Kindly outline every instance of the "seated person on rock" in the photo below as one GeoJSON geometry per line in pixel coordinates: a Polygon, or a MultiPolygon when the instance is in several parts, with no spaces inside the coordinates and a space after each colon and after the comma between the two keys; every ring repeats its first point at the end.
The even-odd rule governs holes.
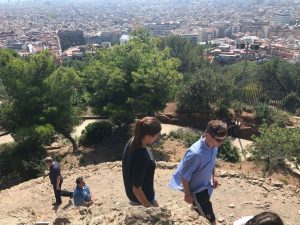
{"type": "Polygon", "coordinates": [[[241,218],[233,223],[233,225],[284,225],[284,224],[282,220],[276,213],[272,212],[263,212],[255,216],[248,216],[241,218]]]}
{"type": "Polygon", "coordinates": [[[92,198],[92,195],[90,189],[85,183],[83,179],[83,177],[78,177],[76,180],[76,184],[77,184],[73,194],[74,201],[74,205],[77,206],[91,206],[94,202],[92,198]]]}

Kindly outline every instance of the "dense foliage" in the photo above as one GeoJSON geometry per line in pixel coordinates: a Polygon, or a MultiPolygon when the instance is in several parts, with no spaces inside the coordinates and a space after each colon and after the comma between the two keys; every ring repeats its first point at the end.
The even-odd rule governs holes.
{"type": "Polygon", "coordinates": [[[254,137],[254,142],[252,150],[253,158],[259,161],[266,161],[268,164],[268,174],[270,174],[276,166],[280,165],[284,165],[287,163],[292,163],[297,166],[300,162],[300,129],[298,128],[293,129],[283,128],[279,127],[275,125],[269,126],[264,124],[260,129],[261,136],[254,137]]]}
{"type": "Polygon", "coordinates": [[[230,91],[229,84],[224,76],[223,76],[215,70],[209,68],[207,69],[198,71],[182,88],[177,97],[178,101],[178,106],[181,111],[188,112],[212,112],[215,107],[225,103],[229,97],[230,91]]]}
{"type": "Polygon", "coordinates": [[[181,74],[176,71],[179,65],[179,60],[171,57],[167,50],[160,51],[156,46],[154,41],[144,31],[136,31],[134,38],[125,45],[116,46],[111,49],[106,49],[98,52],[94,58],[86,67],[83,72],[87,92],[88,102],[94,107],[95,111],[111,116],[115,122],[122,124],[128,124],[132,122],[136,114],[143,114],[152,115],[159,110],[163,109],[166,103],[174,98],[178,85],[182,78],[181,74]]]}
{"type": "Polygon", "coordinates": [[[176,139],[182,140],[184,143],[186,147],[190,147],[193,144],[199,139],[201,135],[196,133],[192,131],[182,130],[184,129],[177,129],[179,130],[172,131],[169,133],[169,137],[176,139]]]}
{"type": "Polygon", "coordinates": [[[240,155],[238,151],[238,148],[233,145],[230,140],[226,139],[223,144],[219,147],[218,153],[218,157],[224,160],[225,161],[235,163],[240,161],[240,155]]]}
{"type": "Polygon", "coordinates": [[[96,144],[101,142],[103,138],[108,137],[112,135],[113,127],[112,123],[107,121],[103,121],[99,122],[95,122],[88,125],[85,128],[82,132],[82,134],[80,138],[79,143],[82,145],[88,146],[96,144]]]}
{"type": "Polygon", "coordinates": [[[2,66],[0,72],[0,77],[5,88],[6,96],[2,98],[3,102],[0,109],[0,124],[6,131],[10,132],[18,143],[29,141],[37,146],[44,144],[50,141],[51,137],[57,132],[62,134],[71,141],[75,150],[77,149],[76,143],[70,134],[74,126],[79,124],[79,105],[80,101],[78,96],[80,83],[79,77],[75,70],[71,68],[56,68],[54,57],[48,52],[44,52],[33,56],[26,60],[20,58],[11,53],[11,55],[4,51],[0,55],[6,57],[6,61],[2,60],[2,66]]]}

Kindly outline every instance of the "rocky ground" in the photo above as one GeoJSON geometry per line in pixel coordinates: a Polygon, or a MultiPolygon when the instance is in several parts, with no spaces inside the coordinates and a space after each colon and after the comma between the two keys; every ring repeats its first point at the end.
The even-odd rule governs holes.
{"type": "MultiPolygon", "coordinates": [[[[49,183],[49,179],[43,177],[20,184],[9,189],[0,191],[0,225],[35,224],[44,220],[50,224],[88,224],[92,225],[99,224],[155,224],[159,225],[166,224],[208,224],[204,220],[198,217],[183,200],[183,194],[177,191],[171,190],[167,185],[172,173],[177,165],[173,163],[159,162],[155,178],[156,197],[161,207],[157,209],[146,209],[138,207],[130,207],[124,191],[120,162],[104,163],[77,168],[63,172],[65,179],[63,189],[73,190],[76,177],[83,176],[93,192],[96,202],[91,208],[79,207],[74,207],[69,198],[63,198],[63,204],[58,208],[54,208],[51,204],[54,199],[52,188],[49,183]]],[[[212,200],[219,224],[227,225],[242,216],[255,214],[265,210],[277,211],[285,221],[286,225],[300,225],[300,195],[299,186],[285,185],[281,182],[270,179],[257,178],[250,174],[245,174],[241,172],[221,170],[218,167],[219,179],[222,185],[213,192],[212,200]]]]}

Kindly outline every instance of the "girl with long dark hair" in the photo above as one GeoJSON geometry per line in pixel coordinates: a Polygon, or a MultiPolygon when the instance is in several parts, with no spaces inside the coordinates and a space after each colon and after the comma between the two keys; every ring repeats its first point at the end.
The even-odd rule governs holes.
{"type": "Polygon", "coordinates": [[[125,185],[126,194],[130,201],[130,204],[135,205],[142,205],[145,207],[156,207],[159,205],[155,199],[154,184],[154,176],[156,165],[151,153],[145,147],[155,142],[160,136],[161,126],[160,121],[153,117],[145,117],[142,119],[137,120],[134,126],[132,138],[128,142],[124,150],[122,160],[122,168],[124,185],[125,185]]]}

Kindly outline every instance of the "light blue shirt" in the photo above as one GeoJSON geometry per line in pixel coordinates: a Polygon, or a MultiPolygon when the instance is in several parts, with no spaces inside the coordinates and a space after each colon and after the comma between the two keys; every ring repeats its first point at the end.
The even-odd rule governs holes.
{"type": "Polygon", "coordinates": [[[77,206],[81,206],[85,203],[83,202],[89,202],[91,201],[91,197],[89,187],[87,186],[83,186],[85,187],[81,188],[78,186],[76,186],[76,187],[73,194],[74,201],[74,205],[77,206]]]}
{"type": "Polygon", "coordinates": [[[213,189],[211,179],[215,165],[215,160],[217,155],[218,149],[217,147],[209,148],[203,138],[196,142],[188,149],[183,158],[179,164],[169,183],[169,187],[176,190],[184,191],[183,186],[181,181],[181,177],[189,181],[189,185],[191,193],[197,193],[207,189],[210,196],[213,189]]]}

